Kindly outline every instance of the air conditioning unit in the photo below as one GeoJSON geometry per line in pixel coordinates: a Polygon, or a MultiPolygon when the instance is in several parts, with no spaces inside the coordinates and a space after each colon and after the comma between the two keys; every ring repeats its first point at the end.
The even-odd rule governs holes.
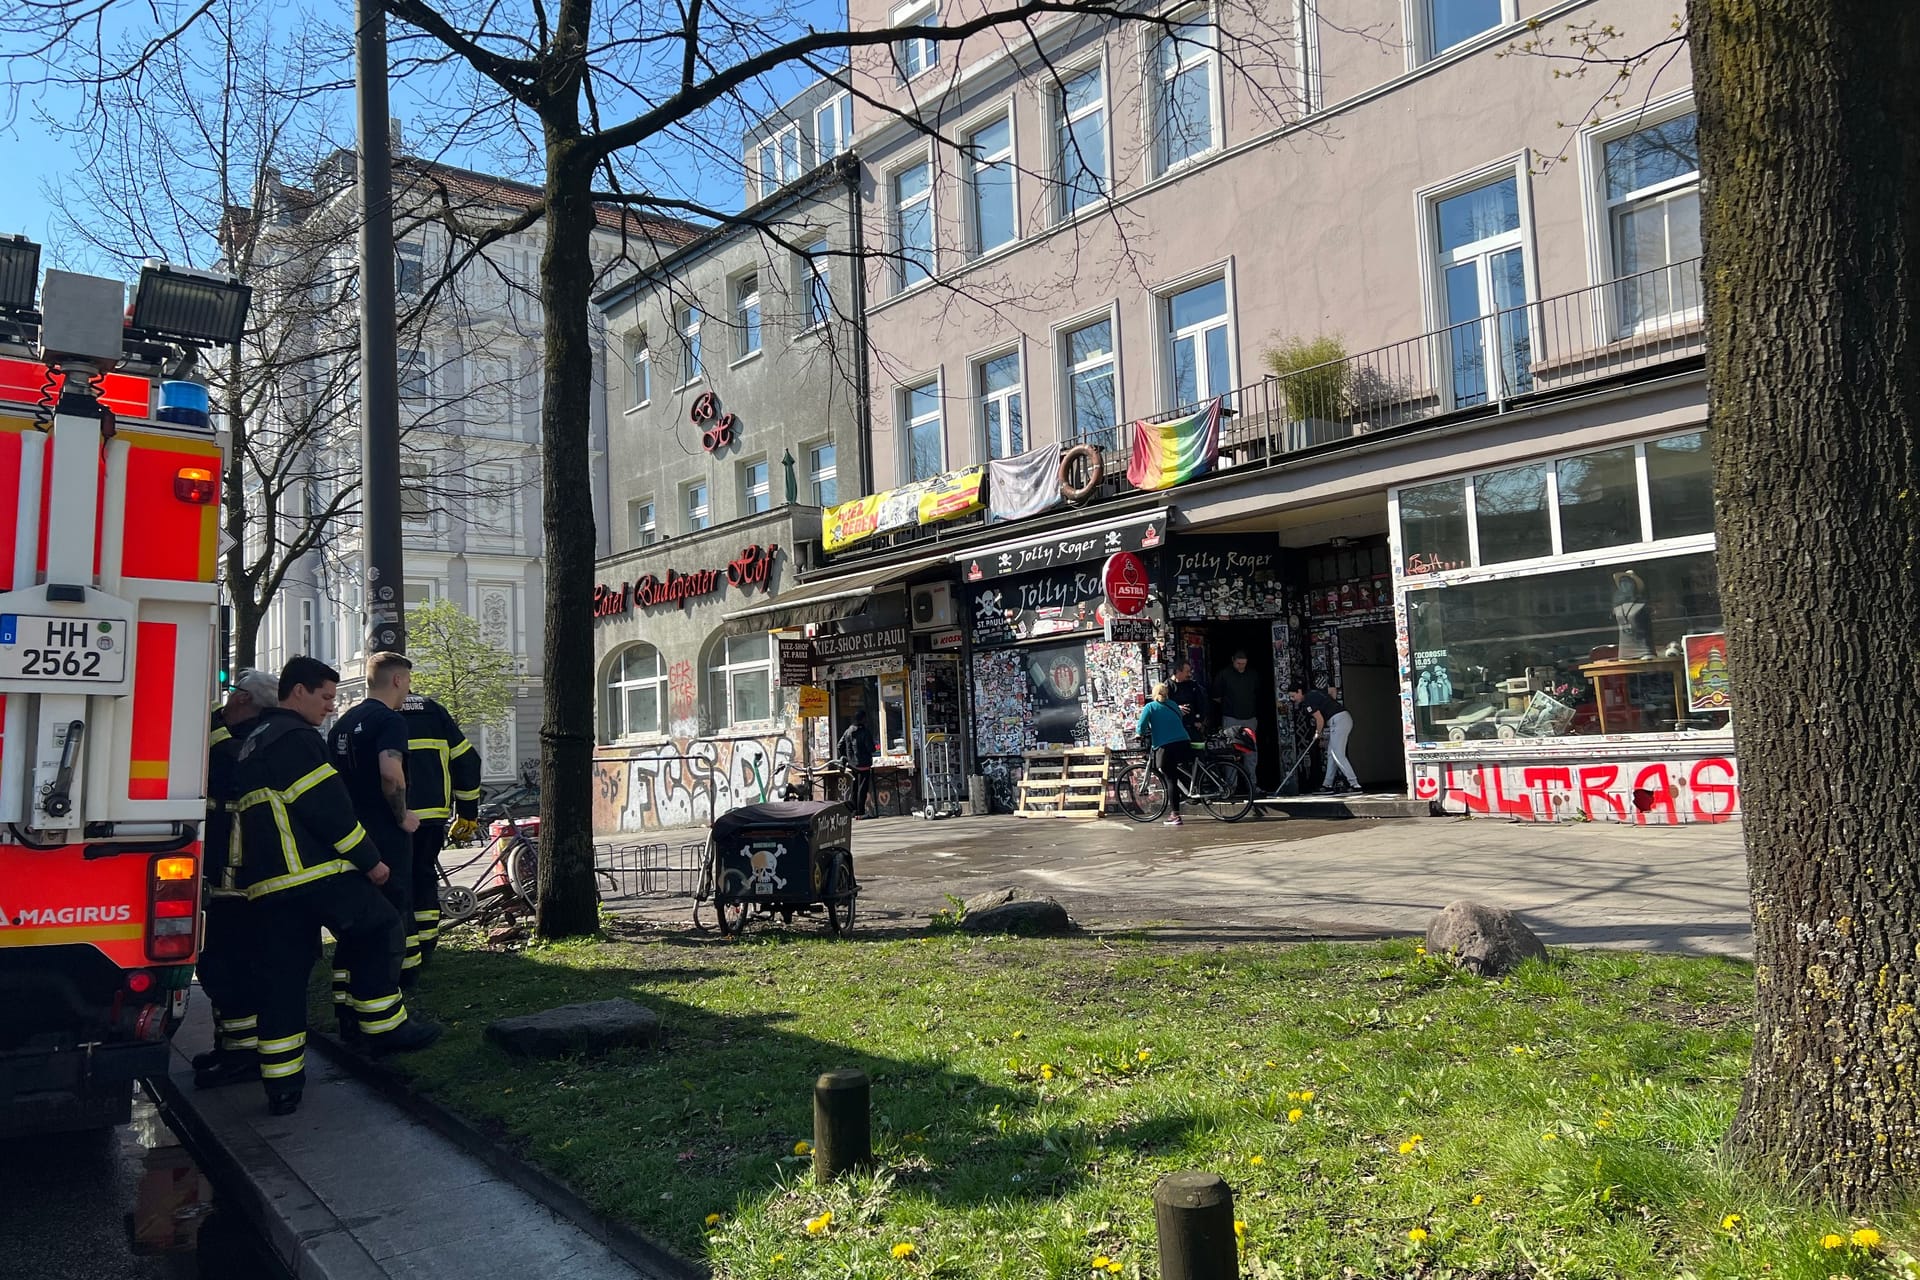
{"type": "Polygon", "coordinates": [[[911,588],[910,612],[912,628],[917,631],[936,630],[953,626],[953,612],[952,589],[950,584],[942,583],[911,588]]]}

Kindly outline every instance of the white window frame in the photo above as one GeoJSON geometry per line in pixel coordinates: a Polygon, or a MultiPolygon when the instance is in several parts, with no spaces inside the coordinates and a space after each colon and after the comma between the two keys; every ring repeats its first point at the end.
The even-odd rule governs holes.
{"type": "MultiPolygon", "coordinates": [[[[1459,257],[1496,252],[1491,238],[1441,254],[1438,245],[1437,207],[1440,202],[1512,175],[1516,183],[1520,224],[1518,232],[1525,278],[1526,301],[1529,305],[1539,300],[1536,251],[1530,181],[1530,151],[1522,150],[1416,191],[1417,223],[1422,275],[1421,286],[1429,333],[1438,334],[1449,327],[1443,273],[1459,257]]],[[[1430,375],[1444,402],[1451,405],[1453,369],[1445,363],[1445,342],[1431,342],[1433,367],[1430,375]]],[[[1529,332],[1533,351],[1541,350],[1539,332],[1529,332]]],[[[1489,403],[1498,398],[1489,394],[1489,403]]]]}
{"type": "Polygon", "coordinates": [[[938,250],[939,238],[936,225],[934,198],[937,174],[931,153],[922,153],[918,159],[899,165],[887,173],[887,195],[891,237],[897,249],[893,275],[894,293],[899,294],[925,284],[938,274],[938,250]],[[928,247],[925,274],[921,279],[909,279],[909,272],[913,265],[909,259],[905,235],[906,213],[909,205],[925,206],[928,247]],[[908,173],[923,166],[927,172],[927,185],[923,194],[904,200],[900,194],[900,179],[908,173]]]}
{"type": "Polygon", "coordinates": [[[972,392],[977,407],[975,418],[981,462],[1014,456],[1032,447],[1032,428],[1027,409],[1025,351],[1022,343],[988,352],[970,361],[972,392]],[[985,381],[988,366],[1011,355],[1016,363],[1017,375],[1013,386],[989,393],[985,381]],[[1009,420],[1009,407],[1018,400],[1023,440],[1019,450],[1011,449],[1011,441],[1004,440],[1009,420]],[[989,423],[989,409],[995,405],[999,407],[1002,440],[998,443],[1008,446],[1003,452],[995,453],[996,444],[989,423]]]}
{"type": "MultiPolygon", "coordinates": [[[[1578,150],[1589,238],[1590,282],[1597,287],[1620,279],[1613,222],[1617,210],[1630,204],[1668,197],[1689,188],[1700,189],[1699,170],[1692,177],[1668,180],[1616,200],[1608,198],[1605,145],[1698,111],[1690,88],[1582,129],[1578,150]]],[[[1697,305],[1649,317],[1637,328],[1664,327],[1696,321],[1703,309],[1697,305]]],[[[1631,336],[1616,314],[1603,311],[1596,316],[1597,332],[1631,336]]],[[[1607,308],[1607,300],[1596,304],[1607,308]]]]}
{"type": "Polygon", "coordinates": [[[402,296],[420,296],[424,291],[424,245],[417,241],[401,240],[395,243],[395,292],[402,296]],[[408,280],[409,268],[412,274],[411,284],[408,280]]]}
{"type": "Polygon", "coordinates": [[[1097,60],[1061,70],[1049,93],[1054,129],[1054,175],[1057,193],[1056,215],[1063,221],[1111,200],[1113,192],[1113,151],[1112,118],[1109,108],[1110,74],[1104,55],[1097,60]],[[1069,147],[1071,126],[1097,112],[1101,116],[1100,131],[1103,151],[1099,194],[1077,206],[1070,205],[1074,195],[1069,175],[1071,169],[1069,147]],[[1101,95],[1096,103],[1071,113],[1066,110],[1065,84],[1088,74],[1098,75],[1101,95]]]}
{"type": "Polygon", "coordinates": [[[704,479],[689,482],[682,486],[682,514],[686,520],[688,533],[696,533],[713,527],[711,485],[704,479]],[[701,496],[701,501],[697,506],[693,500],[697,491],[701,496]]]}
{"type": "Polygon", "coordinates": [[[1151,87],[1146,97],[1149,127],[1150,161],[1154,177],[1169,175],[1207,159],[1224,149],[1223,90],[1218,53],[1218,16],[1210,0],[1171,10],[1165,17],[1170,24],[1197,19],[1207,24],[1207,40],[1203,48],[1195,41],[1183,42],[1180,59],[1170,73],[1162,66],[1162,48],[1171,38],[1166,26],[1155,24],[1148,29],[1144,63],[1151,87]],[[1170,162],[1167,157],[1170,86],[1180,75],[1204,63],[1208,76],[1209,141],[1206,146],[1189,155],[1170,162]]]}
{"type": "Polygon", "coordinates": [[[431,490],[433,474],[432,464],[425,459],[416,457],[402,457],[401,463],[400,510],[403,526],[417,531],[432,529],[437,523],[431,490]],[[409,515],[407,495],[410,488],[418,494],[424,507],[424,515],[409,515]]]}
{"type": "Polygon", "coordinates": [[[931,376],[899,386],[896,398],[896,409],[901,427],[899,436],[900,458],[900,473],[904,484],[927,478],[914,473],[912,443],[915,429],[931,423],[935,427],[939,448],[939,461],[930,474],[937,475],[947,470],[947,454],[945,434],[945,401],[942,375],[937,371],[931,376]],[[914,393],[933,388],[935,406],[931,413],[909,418],[914,393]]]}
{"type": "Polygon", "coordinates": [[[297,653],[315,656],[316,624],[316,612],[315,601],[311,598],[301,598],[299,602],[299,628],[298,633],[300,641],[297,653]]]}
{"type": "Polygon", "coordinates": [[[1209,370],[1205,358],[1204,335],[1217,325],[1212,322],[1175,331],[1172,322],[1172,304],[1175,297],[1190,290],[1219,281],[1223,287],[1228,368],[1225,384],[1228,393],[1236,388],[1240,364],[1237,347],[1238,330],[1236,321],[1237,301],[1231,261],[1214,265],[1163,285],[1155,291],[1158,332],[1160,395],[1163,409],[1167,411],[1207,402],[1212,398],[1205,390],[1209,370]],[[1184,337],[1193,337],[1196,342],[1196,400],[1176,401],[1174,344],[1184,337]]]}
{"type": "Polygon", "coordinates": [[[1017,133],[1013,100],[1007,99],[972,120],[962,132],[964,143],[961,153],[967,193],[968,240],[975,258],[1019,242],[1022,238],[1017,149],[1017,133]],[[981,196],[978,180],[980,172],[989,169],[1004,169],[1008,178],[1007,196],[1010,231],[1009,238],[990,245],[984,242],[981,196]],[[1003,122],[1008,133],[1005,149],[985,157],[976,155],[973,140],[983,131],[1003,122]]]}
{"type": "Polygon", "coordinates": [[[852,104],[850,92],[841,91],[816,106],[813,113],[813,129],[816,159],[817,163],[824,163],[850,150],[853,133],[852,120],[852,104]],[[831,142],[821,130],[822,117],[833,120],[834,134],[831,142]]]}
{"type": "Polygon", "coordinates": [[[603,705],[612,720],[614,707],[618,707],[618,725],[608,724],[606,740],[610,742],[660,737],[665,735],[668,712],[667,670],[663,655],[657,647],[645,641],[637,641],[619,648],[610,658],[606,677],[602,684],[603,705]],[[650,728],[636,731],[627,723],[626,700],[628,691],[650,687],[655,691],[656,723],[650,728]],[[653,653],[655,674],[626,678],[627,656],[644,649],[653,653]]]}
{"type": "Polygon", "coordinates": [[[430,400],[433,396],[433,370],[430,350],[423,348],[398,348],[395,362],[398,397],[402,402],[414,402],[430,400]]]}
{"type": "Polygon", "coordinates": [[[652,496],[628,501],[629,529],[629,542],[632,548],[644,548],[654,545],[660,540],[657,523],[657,506],[652,496]],[[644,522],[639,518],[643,510],[645,514],[644,522]]]}
{"type": "Polygon", "coordinates": [[[765,200],[805,173],[801,127],[798,122],[790,122],[757,144],[755,151],[754,177],[760,200],[765,200]],[[787,145],[791,142],[791,155],[787,145]]]}
{"type": "Polygon", "coordinates": [[[764,338],[764,317],[759,273],[755,271],[736,276],[730,283],[729,291],[732,295],[734,338],[734,357],[731,363],[737,365],[761,356],[764,338]],[[745,287],[751,282],[751,291],[745,287]]]}
{"type": "Polygon", "coordinates": [[[830,439],[807,442],[802,446],[808,469],[809,496],[813,505],[822,507],[834,504],[822,500],[824,495],[819,491],[822,481],[832,482],[835,487],[834,502],[838,502],[837,483],[837,441],[830,439]],[[822,449],[833,450],[834,465],[823,468],[818,465],[818,452],[822,449]]]}
{"type": "Polygon", "coordinates": [[[1295,68],[1298,79],[1297,90],[1302,115],[1311,115],[1322,109],[1324,102],[1324,87],[1320,43],[1320,0],[1295,0],[1295,33],[1294,40],[1295,68]]]}
{"type": "Polygon", "coordinates": [[[800,266],[807,323],[802,332],[808,334],[824,330],[832,317],[831,273],[830,242],[823,239],[808,246],[801,255],[800,266]]]}
{"type": "Polygon", "coordinates": [[[772,509],[771,488],[771,463],[769,457],[764,456],[746,460],[739,464],[741,511],[742,516],[766,513],[772,509]],[[756,466],[761,469],[761,476],[757,483],[753,480],[753,470],[756,466]],[[762,505],[754,506],[757,499],[762,505]]]}
{"type": "Polygon", "coordinates": [[[1085,438],[1078,434],[1074,405],[1074,376],[1095,369],[1098,361],[1089,361],[1077,366],[1070,362],[1070,339],[1073,334],[1102,321],[1108,323],[1110,343],[1106,361],[1110,368],[1114,397],[1115,423],[1102,431],[1111,431],[1113,441],[1120,445],[1119,426],[1126,421],[1121,355],[1121,320],[1117,303],[1110,303],[1099,310],[1085,313],[1053,327],[1052,342],[1057,364],[1057,406],[1060,441],[1064,446],[1084,442],[1085,438]]]}
{"type": "MultiPolygon", "coordinates": [[[[908,36],[894,43],[893,50],[895,66],[901,85],[909,84],[920,76],[937,69],[939,64],[939,42],[920,36],[908,36]]],[[[890,14],[888,25],[897,27],[937,25],[939,9],[935,0],[913,0],[913,2],[895,7],[890,14]]]]}
{"type": "Polygon", "coordinates": [[[704,374],[704,355],[701,334],[704,316],[700,307],[693,302],[675,303],[674,324],[681,355],[681,374],[680,389],[702,381],[704,374]]]}
{"type": "Polygon", "coordinates": [[[631,332],[627,337],[627,375],[629,408],[643,408],[650,404],[652,381],[652,357],[647,331],[643,328],[631,332]]]}
{"type": "Polygon", "coordinates": [[[1407,50],[1409,71],[1443,57],[1457,50],[1465,49],[1494,38],[1517,21],[1516,0],[1500,0],[1501,17],[1495,25],[1446,48],[1434,48],[1432,5],[1441,0],[1403,0],[1404,29],[1408,34],[1407,50]]]}
{"type": "Polygon", "coordinates": [[[731,659],[731,641],[749,638],[745,636],[723,636],[716,639],[714,652],[703,673],[709,722],[715,731],[747,725],[768,723],[778,716],[778,693],[773,681],[773,657],[775,646],[772,637],[760,632],[767,645],[767,657],[751,658],[736,662],[731,659]],[[736,701],[734,687],[737,676],[755,672],[766,672],[768,688],[768,716],[762,719],[750,720],[735,719],[733,712],[736,701]],[[726,706],[713,707],[713,682],[718,674],[726,696],[726,706]]]}

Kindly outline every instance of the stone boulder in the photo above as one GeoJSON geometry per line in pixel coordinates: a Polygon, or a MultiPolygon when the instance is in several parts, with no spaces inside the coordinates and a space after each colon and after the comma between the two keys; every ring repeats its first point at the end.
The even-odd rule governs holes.
{"type": "Polygon", "coordinates": [[[1483,977],[1501,977],[1528,959],[1547,959],[1547,948],[1513,911],[1463,899],[1452,902],[1436,914],[1428,925],[1426,947],[1430,955],[1450,960],[1457,967],[1483,977]]]}
{"type": "Polygon", "coordinates": [[[1020,889],[1004,889],[974,895],[964,902],[959,927],[966,932],[980,934],[1015,934],[1033,936],[1046,936],[1072,933],[1076,927],[1063,906],[1051,897],[1034,895],[1020,889]]]}
{"type": "Polygon", "coordinates": [[[661,1033],[658,1014],[625,998],[602,1001],[569,1005],[499,1020],[486,1027],[485,1037],[507,1052],[520,1056],[546,1059],[596,1054],[617,1048],[651,1045],[661,1033]]]}

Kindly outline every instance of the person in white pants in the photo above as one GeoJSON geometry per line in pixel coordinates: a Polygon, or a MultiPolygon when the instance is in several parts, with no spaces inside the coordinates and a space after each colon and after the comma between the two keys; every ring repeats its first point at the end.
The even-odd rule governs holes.
{"type": "Polygon", "coordinates": [[[1356,774],[1346,754],[1346,745],[1353,727],[1352,717],[1339,699],[1339,688],[1330,686],[1327,691],[1309,690],[1296,686],[1289,690],[1289,696],[1296,705],[1304,705],[1313,713],[1317,734],[1326,741],[1328,760],[1322,792],[1361,791],[1356,774]]]}

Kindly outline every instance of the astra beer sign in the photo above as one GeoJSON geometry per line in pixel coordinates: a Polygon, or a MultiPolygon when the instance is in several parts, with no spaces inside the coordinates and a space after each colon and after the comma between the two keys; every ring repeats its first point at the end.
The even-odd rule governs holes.
{"type": "Polygon", "coordinates": [[[595,619],[625,615],[636,608],[645,610],[670,605],[685,607],[692,601],[719,593],[725,585],[745,592],[754,589],[769,590],[772,570],[778,551],[777,544],[745,546],[739,556],[721,568],[699,568],[684,573],[668,567],[663,576],[649,573],[625,583],[595,585],[592,606],[595,619]]]}

